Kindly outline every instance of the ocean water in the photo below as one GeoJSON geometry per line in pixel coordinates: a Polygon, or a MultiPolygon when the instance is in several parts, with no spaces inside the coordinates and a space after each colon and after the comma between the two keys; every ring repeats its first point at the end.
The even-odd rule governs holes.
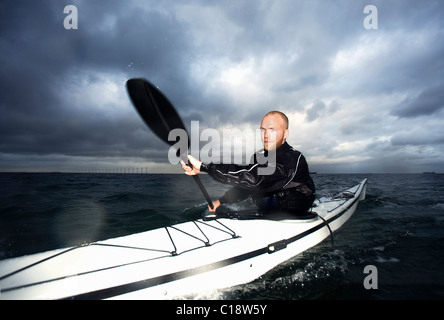
{"type": "MultiPolygon", "coordinates": [[[[354,215],[334,236],[332,242],[328,239],[317,246],[290,260],[249,284],[187,297],[191,299],[272,299],[282,300],[333,299],[444,299],[444,175],[438,174],[317,174],[312,176],[317,186],[318,197],[327,197],[355,184],[368,177],[367,199],[360,203],[354,215]],[[365,288],[364,283],[370,274],[373,278],[373,289],[365,288]],[[374,266],[372,274],[363,272],[368,265],[374,266]]],[[[206,211],[205,200],[191,178],[183,175],[22,173],[0,173],[0,260],[48,250],[136,233],[201,217],[206,211]]],[[[210,195],[215,199],[230,187],[212,181],[210,177],[202,174],[201,178],[210,195]]],[[[252,205],[247,202],[231,205],[230,209],[244,209],[252,205]]]]}

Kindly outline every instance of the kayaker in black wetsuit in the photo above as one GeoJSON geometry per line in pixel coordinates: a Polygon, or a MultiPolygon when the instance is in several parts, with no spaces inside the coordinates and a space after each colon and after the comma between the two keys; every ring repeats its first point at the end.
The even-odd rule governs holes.
{"type": "Polygon", "coordinates": [[[205,171],[214,179],[220,182],[230,184],[235,187],[226,192],[219,200],[213,202],[214,209],[209,208],[210,212],[214,212],[223,203],[232,203],[241,201],[251,196],[262,211],[289,211],[296,214],[305,214],[311,206],[315,197],[315,187],[309,171],[305,157],[286,142],[289,133],[288,126],[288,117],[280,111],[271,111],[264,116],[261,123],[261,137],[264,145],[264,149],[254,154],[250,165],[220,164],[205,164],[193,157],[188,156],[192,168],[181,161],[182,167],[187,175],[194,175],[205,171]],[[272,174],[264,174],[268,165],[274,169],[272,174]],[[268,159],[265,164],[261,159],[268,159]]]}

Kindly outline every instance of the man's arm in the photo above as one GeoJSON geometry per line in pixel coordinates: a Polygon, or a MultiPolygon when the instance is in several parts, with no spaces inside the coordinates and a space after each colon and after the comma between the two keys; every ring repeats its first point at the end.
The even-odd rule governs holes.
{"type": "Polygon", "coordinates": [[[291,163],[287,168],[283,165],[278,163],[271,163],[261,164],[255,163],[243,166],[244,165],[228,164],[205,164],[191,156],[188,156],[189,161],[192,166],[192,168],[181,161],[182,167],[187,175],[194,175],[201,172],[206,172],[214,179],[222,183],[229,184],[238,187],[246,188],[258,192],[270,192],[281,189],[292,174],[288,171],[295,166],[291,163]],[[275,165],[274,173],[269,175],[261,174],[257,171],[260,169],[271,165],[275,165]]]}
{"type": "Polygon", "coordinates": [[[252,194],[250,190],[244,188],[238,187],[234,187],[230,189],[219,199],[220,203],[234,203],[242,201],[246,199],[252,194]]]}
{"type": "Polygon", "coordinates": [[[236,187],[244,188],[254,192],[259,192],[266,193],[281,189],[290,175],[286,167],[280,164],[272,164],[276,166],[273,174],[268,175],[260,174],[259,169],[267,165],[254,164],[245,166],[230,164],[213,164],[202,164],[200,168],[201,172],[206,172],[214,179],[219,182],[232,185],[236,187]]]}

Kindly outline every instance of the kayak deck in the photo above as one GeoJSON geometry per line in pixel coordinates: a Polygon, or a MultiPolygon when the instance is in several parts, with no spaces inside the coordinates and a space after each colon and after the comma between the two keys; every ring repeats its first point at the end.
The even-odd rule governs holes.
{"type": "Polygon", "coordinates": [[[341,226],[354,212],[359,201],[365,197],[366,179],[359,184],[343,193],[347,196],[316,204],[313,210],[317,213],[308,219],[301,220],[287,215],[276,215],[271,219],[243,219],[238,215],[236,219],[220,218],[192,221],[126,236],[92,243],[86,245],[56,250],[0,261],[0,299],[103,299],[107,298],[154,299],[165,299],[200,291],[231,286],[252,281],[277,265],[322,241],[341,226]]]}

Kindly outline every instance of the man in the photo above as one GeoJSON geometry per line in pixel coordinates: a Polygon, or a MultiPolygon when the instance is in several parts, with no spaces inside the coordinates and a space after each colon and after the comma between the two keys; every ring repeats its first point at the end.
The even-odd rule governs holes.
{"type": "Polygon", "coordinates": [[[187,156],[192,167],[181,161],[182,167],[187,175],[194,175],[205,171],[214,179],[220,182],[230,184],[235,187],[226,192],[219,200],[213,202],[213,209],[209,208],[210,212],[214,213],[221,204],[238,202],[252,196],[259,208],[263,211],[288,211],[295,214],[305,214],[311,206],[315,197],[315,187],[309,172],[308,165],[302,153],[292,148],[286,141],[289,134],[287,117],[284,113],[277,111],[271,111],[264,116],[261,123],[261,136],[264,148],[253,156],[252,163],[246,166],[231,164],[205,164],[191,156],[187,156]],[[272,164],[276,168],[272,174],[261,174],[260,169],[265,167],[272,164]],[[257,160],[269,156],[268,163],[262,163],[257,160]]]}

